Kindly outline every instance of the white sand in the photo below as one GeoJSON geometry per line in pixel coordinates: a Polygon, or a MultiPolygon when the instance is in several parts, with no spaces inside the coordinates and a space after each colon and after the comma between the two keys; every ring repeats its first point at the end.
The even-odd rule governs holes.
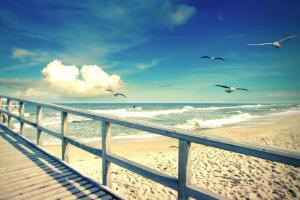
{"type": "MultiPolygon", "coordinates": [[[[223,195],[229,199],[300,199],[300,169],[277,163],[267,161],[234,153],[200,145],[192,145],[192,184],[196,185],[200,187],[223,195]]],[[[222,129],[205,131],[204,134],[207,134],[234,140],[241,142],[247,142],[262,145],[266,145],[282,149],[288,149],[300,153],[300,116],[293,116],[281,120],[273,124],[260,127],[250,128],[226,128],[222,129]]],[[[176,140],[164,138],[157,138],[144,141],[130,141],[113,143],[112,152],[121,156],[157,170],[173,176],[177,176],[178,145],[176,140]]],[[[117,166],[113,164],[112,171],[113,190],[128,199],[177,199],[177,192],[167,188],[117,166]]],[[[78,149],[73,146],[70,156],[70,164],[81,171],[85,174],[97,180],[101,180],[101,159],[78,149]]],[[[46,148],[58,156],[60,150],[58,146],[50,146],[46,148]]]]}

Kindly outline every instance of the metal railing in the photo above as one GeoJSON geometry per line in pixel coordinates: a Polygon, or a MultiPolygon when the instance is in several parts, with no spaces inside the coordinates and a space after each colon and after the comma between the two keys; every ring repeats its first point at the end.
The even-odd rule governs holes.
{"type": "Polygon", "coordinates": [[[62,141],[62,160],[68,161],[68,147],[70,144],[97,156],[102,157],[102,184],[111,187],[111,162],[137,174],[178,191],[178,199],[187,199],[190,197],[197,199],[222,199],[225,197],[191,185],[191,168],[190,151],[191,143],[195,143],[242,154],[256,157],[297,167],[300,167],[300,155],[296,153],[243,143],[234,142],[232,141],[214,137],[197,135],[191,132],[183,131],[173,128],[149,123],[130,120],[126,120],[111,116],[105,115],[100,115],[90,112],[64,106],[34,101],[18,98],[8,96],[0,95],[0,125],[4,126],[2,119],[3,115],[7,115],[7,126],[10,127],[12,118],[17,119],[20,123],[20,128],[19,133],[23,135],[24,124],[27,124],[37,129],[37,140],[36,142],[39,146],[42,133],[46,133],[59,139],[62,141]],[[160,172],[111,153],[110,149],[111,143],[111,124],[115,124],[121,126],[140,130],[172,138],[179,140],[178,157],[178,178],[160,172]],[[96,148],[82,143],[68,137],[68,119],[69,113],[102,122],[102,148],[96,148]],[[61,132],[56,132],[42,126],[42,108],[49,108],[61,112],[61,132]],[[25,103],[36,106],[36,122],[32,122],[24,118],[25,103]],[[12,112],[13,100],[19,105],[19,115],[13,114],[12,112]],[[1,99],[6,99],[8,103],[5,110],[1,99]]]}

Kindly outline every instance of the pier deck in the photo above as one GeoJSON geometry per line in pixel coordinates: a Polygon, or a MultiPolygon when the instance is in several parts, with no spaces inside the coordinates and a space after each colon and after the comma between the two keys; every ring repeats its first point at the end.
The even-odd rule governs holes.
{"type": "Polygon", "coordinates": [[[101,199],[105,200],[112,199],[121,199],[106,188],[96,184],[86,177],[76,172],[64,163],[31,144],[17,135],[0,129],[0,199],[32,199],[30,200],[39,199],[101,199]]]}

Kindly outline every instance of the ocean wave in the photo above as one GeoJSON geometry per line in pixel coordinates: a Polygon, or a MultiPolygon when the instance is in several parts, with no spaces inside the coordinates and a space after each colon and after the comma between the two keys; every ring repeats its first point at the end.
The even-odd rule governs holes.
{"type": "Polygon", "coordinates": [[[163,115],[178,114],[186,112],[191,108],[185,108],[185,107],[181,109],[175,109],[157,110],[148,110],[150,111],[143,110],[139,110],[137,111],[133,109],[123,109],[105,110],[89,110],[98,114],[108,114],[117,116],[123,118],[131,117],[136,118],[152,118],[163,115]]]}
{"type": "Polygon", "coordinates": [[[228,117],[223,118],[206,120],[197,118],[194,118],[189,120],[188,119],[186,123],[177,125],[174,127],[179,128],[186,130],[194,130],[206,128],[219,128],[224,126],[227,125],[235,124],[241,122],[249,120],[255,117],[255,116],[248,113],[243,113],[241,114],[235,115],[228,117]]]}
{"type": "Polygon", "coordinates": [[[140,107],[134,108],[124,108],[108,110],[89,110],[98,114],[108,114],[117,116],[123,118],[131,117],[136,118],[153,118],[159,116],[166,115],[179,114],[187,112],[208,111],[214,111],[226,109],[250,108],[259,108],[263,107],[272,106],[273,105],[268,105],[258,104],[254,105],[249,105],[229,106],[217,106],[201,107],[185,106],[181,108],[175,109],[150,110],[144,110],[140,107]]]}
{"type": "MultiPolygon", "coordinates": [[[[59,116],[56,116],[49,118],[44,121],[43,124],[44,126],[48,126],[59,125],[61,124],[61,117],[59,116]]],[[[70,123],[78,123],[86,121],[92,121],[93,119],[83,117],[79,116],[71,116],[68,121],[70,123]]]]}

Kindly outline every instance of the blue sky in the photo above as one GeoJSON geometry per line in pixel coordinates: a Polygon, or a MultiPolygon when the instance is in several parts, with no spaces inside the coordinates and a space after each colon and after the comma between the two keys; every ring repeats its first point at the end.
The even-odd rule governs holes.
{"type": "MultiPolygon", "coordinates": [[[[16,1],[0,0],[0,93],[51,101],[72,102],[76,101],[93,102],[111,101],[118,102],[130,101],[135,102],[296,102],[300,102],[300,22],[299,1],[294,0],[284,1],[259,0],[243,1],[182,0],[116,1],[16,1]],[[55,80],[50,73],[61,74],[63,71],[50,72],[49,65],[54,60],[60,61],[62,67],[73,66],[75,79],[69,91],[59,85],[66,83],[55,80]],[[84,65],[96,65],[102,69],[103,73],[95,69],[100,74],[98,83],[94,86],[90,78],[85,80],[84,88],[88,88],[88,92],[79,91],[76,84],[81,84],[84,76],[81,71],[76,75],[76,69],[81,70],[84,65]],[[283,43],[283,48],[277,49],[271,46],[248,46],[247,43],[269,42],[281,39],[291,35],[298,35],[291,40],[283,43]],[[215,83],[250,88],[249,92],[241,91],[229,94],[223,92],[222,88],[216,88],[215,83]],[[114,99],[110,93],[102,92],[109,88],[126,93],[127,99],[114,99]],[[211,61],[198,58],[204,55],[225,57],[226,61],[211,61]],[[112,74],[120,79],[112,78],[112,74]]],[[[91,67],[86,67],[87,71],[91,71],[91,67]]]]}

